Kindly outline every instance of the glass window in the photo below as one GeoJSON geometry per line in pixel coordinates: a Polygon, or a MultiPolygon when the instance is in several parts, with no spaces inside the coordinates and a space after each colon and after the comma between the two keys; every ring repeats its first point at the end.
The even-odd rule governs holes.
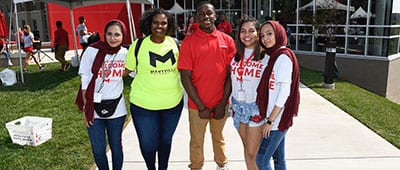
{"type": "Polygon", "coordinates": [[[364,53],[365,42],[365,38],[354,37],[350,37],[346,40],[348,40],[348,44],[347,51],[348,54],[356,54],[363,55],[364,53]]]}
{"type": "Polygon", "coordinates": [[[369,38],[368,41],[368,51],[367,55],[376,56],[386,56],[386,51],[387,51],[383,43],[388,40],[380,38],[369,38]]]}
{"type": "Polygon", "coordinates": [[[298,50],[307,51],[312,51],[312,36],[310,35],[300,35],[299,37],[298,50]]]}
{"type": "Polygon", "coordinates": [[[398,50],[399,44],[399,38],[393,38],[389,40],[389,47],[388,51],[389,49],[389,54],[387,55],[391,55],[396,54],[400,51],[398,51],[399,49],[398,50]]]}
{"type": "Polygon", "coordinates": [[[350,36],[352,35],[357,36],[365,36],[366,34],[366,26],[350,26],[349,25],[347,34],[350,36]]]}
{"type": "Polygon", "coordinates": [[[368,14],[368,1],[362,0],[351,0],[350,2],[350,6],[353,7],[354,11],[351,11],[349,15],[349,20],[350,25],[366,25],[367,23],[367,19],[370,18],[371,14],[368,14]]]}
{"type": "Polygon", "coordinates": [[[345,53],[345,37],[336,37],[336,52],[339,53],[345,53]]]}

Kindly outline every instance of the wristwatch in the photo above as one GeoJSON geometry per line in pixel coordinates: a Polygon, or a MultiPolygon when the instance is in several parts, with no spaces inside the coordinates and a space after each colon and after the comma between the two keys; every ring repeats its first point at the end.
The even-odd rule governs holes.
{"type": "Polygon", "coordinates": [[[270,125],[272,125],[274,123],[268,119],[266,119],[266,123],[270,125]]]}

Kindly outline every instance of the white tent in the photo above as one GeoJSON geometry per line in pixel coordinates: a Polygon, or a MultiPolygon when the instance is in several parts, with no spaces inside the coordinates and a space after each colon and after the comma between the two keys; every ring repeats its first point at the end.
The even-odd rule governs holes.
{"type": "Polygon", "coordinates": [[[119,2],[130,2],[148,4],[153,4],[153,0],[40,0],[44,2],[49,2],[61,5],[73,9],[79,7],[87,6],[99,4],[103,4],[119,2]]]}
{"type": "Polygon", "coordinates": [[[171,9],[167,10],[169,13],[174,14],[181,14],[187,11],[188,10],[184,10],[178,3],[175,3],[171,9]]]}
{"type": "Polygon", "coordinates": [[[360,6],[350,17],[352,19],[364,18],[368,18],[372,16],[373,15],[369,14],[360,6]]]}
{"type": "MultiPolygon", "coordinates": [[[[322,9],[330,9],[343,10],[347,10],[347,5],[340,3],[335,0],[314,0],[309,3],[299,8],[299,10],[313,10],[314,3],[317,10],[322,9]]],[[[354,7],[350,6],[350,11],[354,11],[354,7]]]]}
{"type": "MultiPolygon", "coordinates": [[[[80,7],[94,5],[99,4],[103,4],[119,2],[126,2],[127,6],[128,16],[130,27],[129,25],[131,38],[137,36],[132,34],[135,32],[131,29],[134,29],[132,13],[131,12],[130,2],[136,3],[149,4],[154,4],[154,0],[12,0],[14,5],[14,9],[16,26],[17,29],[19,27],[18,22],[18,13],[16,4],[26,2],[35,1],[48,2],[57,4],[61,5],[70,9],[71,21],[72,21],[71,25],[74,33],[75,31],[76,33],[75,28],[74,19],[72,9],[80,7]]],[[[22,61],[20,42],[21,41],[19,36],[17,36],[18,56],[19,56],[20,64],[21,80],[23,84],[24,82],[24,78],[23,74],[22,61]]],[[[76,39],[76,35],[72,34],[73,36],[75,52],[78,57],[76,39]]]]}

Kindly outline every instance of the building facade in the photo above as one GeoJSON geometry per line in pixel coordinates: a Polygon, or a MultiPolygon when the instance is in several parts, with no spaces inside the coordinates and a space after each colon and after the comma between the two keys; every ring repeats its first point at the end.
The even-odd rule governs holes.
{"type": "MultiPolygon", "coordinates": [[[[235,27],[241,16],[245,14],[257,17],[262,22],[269,18],[280,21],[285,24],[291,30],[290,41],[290,46],[298,56],[299,60],[301,66],[307,68],[317,71],[323,72],[325,67],[326,44],[327,40],[336,40],[336,61],[339,72],[339,78],[350,82],[363,88],[385,97],[395,102],[400,103],[400,6],[400,0],[261,0],[210,0],[214,5],[217,11],[225,13],[232,25],[235,27]]],[[[201,0],[175,0],[186,9],[190,9],[193,11],[195,7],[201,0]]],[[[155,0],[156,5],[160,4],[161,0],[155,0]]],[[[170,9],[167,5],[164,9],[170,9]]]]}
{"type": "Polygon", "coordinates": [[[299,0],[295,1],[289,0],[268,0],[259,2],[259,8],[260,18],[262,18],[261,11],[265,9],[269,13],[263,15],[268,15],[275,19],[286,22],[291,31],[290,42],[290,46],[298,55],[301,66],[318,71],[324,71],[325,55],[325,42],[329,39],[334,39],[336,42],[336,60],[339,71],[339,78],[350,82],[375,93],[386,97],[395,102],[400,103],[400,60],[400,0],[299,0]]]}

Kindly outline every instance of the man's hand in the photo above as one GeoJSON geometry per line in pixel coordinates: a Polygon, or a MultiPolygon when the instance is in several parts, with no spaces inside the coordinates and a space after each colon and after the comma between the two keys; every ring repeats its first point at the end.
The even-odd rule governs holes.
{"type": "Polygon", "coordinates": [[[210,113],[211,113],[209,109],[208,108],[204,108],[200,110],[199,111],[199,117],[202,119],[210,119],[211,117],[210,113]]]}
{"type": "Polygon", "coordinates": [[[218,104],[211,109],[214,114],[213,118],[216,119],[221,119],[225,117],[226,109],[225,111],[226,105],[225,103],[220,103],[218,104]]]}

